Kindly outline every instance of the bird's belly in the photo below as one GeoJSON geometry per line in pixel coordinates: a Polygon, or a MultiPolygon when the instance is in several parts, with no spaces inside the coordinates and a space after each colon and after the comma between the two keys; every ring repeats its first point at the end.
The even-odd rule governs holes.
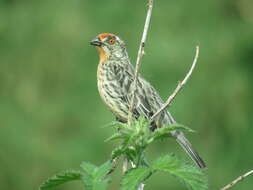
{"type": "Polygon", "coordinates": [[[126,102],[122,101],[122,99],[115,94],[115,92],[112,87],[112,86],[108,84],[103,80],[98,80],[98,88],[101,98],[105,104],[116,117],[122,121],[127,121],[128,111],[128,106],[126,102]]]}

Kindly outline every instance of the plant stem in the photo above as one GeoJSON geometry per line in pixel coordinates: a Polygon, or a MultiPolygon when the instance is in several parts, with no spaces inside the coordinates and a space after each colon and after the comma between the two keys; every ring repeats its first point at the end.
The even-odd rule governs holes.
{"type": "Polygon", "coordinates": [[[142,162],[143,156],[143,152],[144,152],[143,148],[140,148],[138,151],[137,159],[136,168],[138,168],[141,164],[142,166],[143,160],[142,162]]]}
{"type": "Polygon", "coordinates": [[[138,73],[139,71],[141,58],[143,57],[144,53],[144,49],[146,41],[148,31],[150,23],[152,12],[153,4],[153,0],[148,0],[148,9],[146,18],[144,26],[144,28],[141,41],[139,47],[138,54],[136,62],[135,70],[135,74],[133,83],[134,85],[132,98],[131,98],[129,110],[128,115],[128,123],[130,124],[132,120],[133,109],[134,105],[134,101],[136,93],[138,77],[138,73]]]}
{"type": "Polygon", "coordinates": [[[244,179],[249,176],[253,174],[253,170],[250,171],[240,176],[224,187],[220,189],[222,190],[227,190],[234,186],[236,184],[244,179]]]}

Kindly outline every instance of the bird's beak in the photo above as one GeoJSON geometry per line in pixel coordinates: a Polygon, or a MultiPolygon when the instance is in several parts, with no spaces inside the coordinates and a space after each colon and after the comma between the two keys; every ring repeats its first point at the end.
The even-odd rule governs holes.
{"type": "Polygon", "coordinates": [[[90,41],[91,46],[92,45],[97,46],[101,46],[103,44],[99,38],[97,37],[93,39],[90,41]]]}

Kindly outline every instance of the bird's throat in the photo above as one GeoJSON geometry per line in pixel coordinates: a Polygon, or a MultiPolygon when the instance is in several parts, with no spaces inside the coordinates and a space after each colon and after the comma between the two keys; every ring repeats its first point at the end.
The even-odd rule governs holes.
{"type": "Polygon", "coordinates": [[[99,54],[100,60],[100,64],[102,61],[102,63],[108,59],[108,55],[107,57],[106,53],[104,49],[100,47],[96,47],[97,50],[99,54]]]}

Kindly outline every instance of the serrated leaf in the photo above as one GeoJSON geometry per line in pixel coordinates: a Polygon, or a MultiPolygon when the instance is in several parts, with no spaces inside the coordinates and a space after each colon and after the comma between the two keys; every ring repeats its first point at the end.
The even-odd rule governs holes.
{"type": "Polygon", "coordinates": [[[117,121],[113,121],[109,123],[102,126],[102,128],[113,127],[114,127],[119,124],[121,123],[117,121]]]}
{"type": "Polygon", "coordinates": [[[100,181],[96,181],[94,184],[94,186],[92,190],[106,190],[108,185],[110,181],[110,179],[105,179],[107,180],[100,181]]]}
{"type": "Polygon", "coordinates": [[[122,179],[121,186],[121,190],[136,190],[141,183],[151,175],[151,170],[148,168],[133,168],[135,169],[130,169],[130,170],[126,172],[122,179]]]}
{"type": "Polygon", "coordinates": [[[150,143],[155,140],[160,140],[166,138],[171,137],[173,136],[169,133],[172,131],[177,130],[181,130],[190,132],[194,132],[193,130],[188,127],[185,127],[187,126],[176,124],[178,125],[173,125],[165,126],[161,128],[156,129],[151,136],[148,141],[148,143],[150,143]]]}
{"type": "Polygon", "coordinates": [[[115,133],[110,137],[105,140],[105,142],[111,141],[119,139],[123,139],[127,138],[126,135],[123,134],[123,133],[117,132],[119,133],[115,133]]]}
{"type": "Polygon", "coordinates": [[[167,138],[172,137],[170,133],[157,133],[153,135],[149,138],[148,143],[149,144],[155,140],[161,140],[167,138]]]}
{"type": "Polygon", "coordinates": [[[114,159],[120,156],[126,152],[125,148],[124,148],[120,146],[121,147],[118,147],[113,150],[111,155],[112,159],[114,159]]]}
{"type": "Polygon", "coordinates": [[[105,177],[107,173],[111,170],[112,166],[112,165],[111,161],[108,161],[106,162],[96,169],[96,171],[94,175],[95,178],[98,179],[105,177]]]}
{"type": "Polygon", "coordinates": [[[127,148],[126,148],[124,153],[128,160],[133,162],[137,161],[136,160],[137,153],[134,147],[129,147],[127,148]]]}
{"type": "Polygon", "coordinates": [[[80,166],[87,174],[93,176],[95,171],[96,171],[96,168],[98,168],[94,165],[88,162],[82,162],[80,166]]]}
{"type": "Polygon", "coordinates": [[[111,180],[111,178],[103,179],[104,180],[100,179],[95,179],[90,176],[91,175],[85,174],[84,174],[81,179],[84,184],[85,188],[85,190],[106,190],[106,189],[108,185],[111,180]]]}
{"type": "Polygon", "coordinates": [[[83,162],[81,165],[85,172],[82,176],[82,182],[84,183],[85,187],[86,190],[105,190],[110,180],[109,178],[105,179],[103,179],[110,170],[112,166],[112,163],[109,161],[98,167],[92,164],[87,162],[83,162]]]}
{"type": "Polygon", "coordinates": [[[82,176],[82,173],[79,171],[72,170],[68,170],[57,174],[52,177],[51,177],[44,182],[39,188],[41,190],[48,190],[56,187],[67,182],[76,180],[80,180],[82,176]]]}
{"type": "Polygon", "coordinates": [[[122,123],[118,122],[114,124],[113,127],[118,128],[116,129],[124,130],[129,132],[133,130],[133,128],[132,127],[125,123],[122,123]]]}
{"type": "Polygon", "coordinates": [[[130,160],[134,160],[130,158],[132,158],[136,156],[136,150],[132,147],[125,147],[121,146],[113,150],[112,154],[111,158],[112,156],[112,159],[114,159],[118,157],[119,157],[124,154],[128,156],[130,159],[130,160]]]}
{"type": "Polygon", "coordinates": [[[186,164],[175,156],[173,155],[165,155],[156,160],[152,165],[152,168],[155,170],[164,171],[169,173],[176,177],[186,185],[189,189],[194,190],[207,190],[208,188],[208,183],[207,178],[203,171],[199,169],[194,166],[186,164]]]}
{"type": "Polygon", "coordinates": [[[180,124],[172,124],[174,125],[169,125],[162,128],[169,128],[170,131],[177,130],[189,132],[194,133],[192,132],[196,132],[195,131],[188,127],[184,125],[180,124]]]}
{"type": "Polygon", "coordinates": [[[92,176],[86,173],[84,173],[81,178],[82,181],[85,187],[85,190],[93,190],[93,180],[92,176]]]}

